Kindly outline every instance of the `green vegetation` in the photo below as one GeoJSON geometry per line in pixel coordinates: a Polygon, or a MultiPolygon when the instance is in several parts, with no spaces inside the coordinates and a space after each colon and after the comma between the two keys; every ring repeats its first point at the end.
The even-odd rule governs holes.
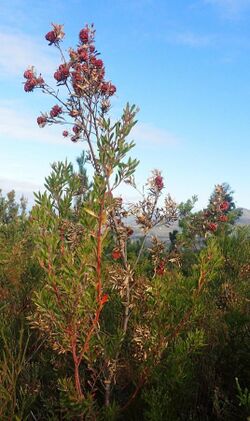
{"type": "MultiPolygon", "coordinates": [[[[67,323],[70,319],[79,320],[81,334],[86,335],[95,293],[90,280],[86,286],[81,286],[79,280],[85,272],[83,260],[87,256],[92,266],[91,247],[86,240],[82,241],[82,227],[88,226],[79,209],[86,207],[85,201],[75,200],[73,207],[68,207],[67,198],[77,190],[72,180],[68,195],[59,191],[69,213],[60,215],[51,205],[53,201],[52,185],[70,177],[79,180],[71,165],[61,163],[53,166],[53,173],[47,180],[48,195],[37,195],[37,204],[29,215],[25,209],[25,202],[16,203],[14,191],[1,198],[0,253],[1,334],[0,363],[0,413],[3,420],[57,419],[186,420],[244,420],[249,416],[249,320],[250,227],[236,227],[227,221],[215,231],[202,231],[201,221],[212,203],[202,212],[192,213],[190,202],[179,206],[181,231],[167,247],[153,237],[150,249],[144,249],[135,272],[133,289],[131,293],[131,312],[125,339],[121,343],[124,293],[124,274],[118,259],[111,258],[115,239],[109,235],[103,257],[104,265],[103,282],[108,301],[103,304],[103,310],[79,369],[81,386],[84,391],[84,399],[79,399],[74,388],[74,364],[67,338],[67,323]],[[42,262],[42,247],[50,248],[51,266],[55,267],[56,275],[50,275],[42,262]],[[109,403],[105,392],[107,373],[113,361],[116,361],[115,382],[110,382],[109,403]],[[49,276],[55,277],[62,305],[55,305],[57,294],[50,295],[49,276]],[[61,248],[62,222],[63,220],[65,257],[61,248]],[[164,269],[157,272],[159,261],[164,261],[164,269]],[[197,247],[197,230],[201,228],[199,240],[197,247]],[[81,300],[81,306],[76,305],[75,299],[81,300]]],[[[128,240],[127,253],[131,264],[136,261],[143,241],[135,243],[128,240]]],[[[226,210],[227,218],[234,222],[235,208],[226,210]]]]}

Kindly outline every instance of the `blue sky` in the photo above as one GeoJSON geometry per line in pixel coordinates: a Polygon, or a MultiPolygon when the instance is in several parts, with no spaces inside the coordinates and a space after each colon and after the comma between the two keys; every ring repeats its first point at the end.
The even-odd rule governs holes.
{"type": "MultiPolygon", "coordinates": [[[[147,178],[151,169],[157,168],[163,171],[167,191],[179,202],[197,194],[199,198],[198,207],[204,207],[216,183],[228,182],[234,191],[238,206],[250,208],[249,180],[250,124],[250,0],[91,0],[53,0],[49,2],[25,0],[1,0],[0,32],[0,144],[1,148],[0,187],[5,191],[15,188],[19,194],[23,193],[31,200],[33,192],[41,188],[51,162],[67,158],[73,162],[80,153],[83,145],[76,145],[62,138],[60,127],[39,129],[36,123],[36,116],[54,106],[54,101],[38,92],[27,94],[23,92],[22,75],[27,66],[33,64],[48,79],[57,67],[59,57],[55,49],[47,45],[43,35],[49,31],[51,22],[65,24],[66,39],[63,45],[65,49],[76,44],[79,31],[85,24],[94,22],[96,29],[96,44],[105,63],[107,75],[117,87],[117,94],[113,102],[113,114],[118,116],[126,101],[139,105],[138,124],[132,133],[137,145],[134,153],[141,161],[137,174],[138,185],[142,184],[147,178]]],[[[133,201],[135,193],[126,189],[125,196],[133,201]]]]}

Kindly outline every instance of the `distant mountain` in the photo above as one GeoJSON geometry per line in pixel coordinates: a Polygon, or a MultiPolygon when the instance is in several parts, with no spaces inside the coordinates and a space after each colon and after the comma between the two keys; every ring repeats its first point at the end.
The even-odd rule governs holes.
{"type": "Polygon", "coordinates": [[[242,212],[242,215],[237,222],[237,224],[242,225],[250,225],[250,210],[245,208],[241,208],[242,212]]]}
{"type": "MultiPolygon", "coordinates": [[[[177,221],[173,223],[168,227],[164,226],[164,225],[156,227],[150,232],[149,237],[149,241],[151,236],[157,236],[161,241],[169,243],[169,233],[174,231],[175,230],[179,230],[178,221],[177,221]]],[[[129,217],[126,221],[127,225],[131,226],[134,232],[132,236],[132,240],[134,240],[138,239],[143,236],[143,233],[138,226],[135,221],[135,217],[129,217]]],[[[242,216],[240,217],[236,223],[236,225],[250,225],[250,211],[249,209],[241,208],[242,212],[242,216]]]]}

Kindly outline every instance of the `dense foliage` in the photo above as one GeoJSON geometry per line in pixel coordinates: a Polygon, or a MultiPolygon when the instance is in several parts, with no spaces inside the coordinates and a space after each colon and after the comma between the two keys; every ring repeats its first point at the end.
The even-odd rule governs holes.
{"type": "Polygon", "coordinates": [[[105,68],[94,46],[94,28],[87,26],[80,31],[78,48],[69,50],[69,59],[65,58],[61,45],[64,34],[62,25],[53,25],[53,30],[46,34],[46,39],[59,50],[62,61],[54,75],[58,87],[52,89],[32,67],[25,71],[25,92],[41,89],[59,102],[37,119],[39,127],[49,124],[72,124],[72,131],[64,130],[63,136],[73,141],[84,141],[86,146],[76,169],[68,161],[54,163],[45,183],[45,191],[35,194],[36,205],[27,213],[24,198],[17,204],[14,191],[0,198],[0,418],[4,420],[210,420],[237,420],[248,419],[250,406],[249,377],[249,316],[250,232],[248,228],[234,226],[240,212],[235,207],[230,186],[216,185],[205,210],[193,212],[195,197],[179,206],[168,195],[163,201],[164,181],[160,171],[154,170],[144,186],[140,202],[126,206],[115,190],[123,182],[135,187],[135,172],[138,161],[127,156],[135,144],[127,138],[135,123],[136,108],[127,104],[119,121],[113,122],[108,116],[110,101],[116,90],[112,83],[104,80],[105,68]],[[169,226],[178,219],[180,230],[171,233],[169,242],[164,243],[152,235],[153,228],[160,225],[169,226]],[[135,242],[129,220],[141,228],[141,239],[135,242]],[[88,164],[93,170],[87,171],[88,164]]]}

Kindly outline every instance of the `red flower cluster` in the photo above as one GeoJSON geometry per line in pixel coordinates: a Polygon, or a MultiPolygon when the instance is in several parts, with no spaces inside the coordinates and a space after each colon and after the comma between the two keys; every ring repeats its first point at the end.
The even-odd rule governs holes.
{"type": "Polygon", "coordinates": [[[44,84],[45,83],[41,75],[38,77],[36,77],[35,73],[33,68],[29,69],[27,69],[24,73],[24,78],[27,79],[27,80],[24,85],[24,90],[27,92],[31,92],[36,87],[42,87],[44,84]]]}
{"type": "Polygon", "coordinates": [[[61,64],[58,69],[54,74],[54,78],[59,82],[65,82],[68,77],[70,73],[69,70],[69,66],[66,64],[61,64]]]}
{"type": "Polygon", "coordinates": [[[87,43],[89,42],[90,30],[88,27],[86,27],[82,29],[79,34],[79,38],[82,43],[87,43]]]}
{"type": "Polygon", "coordinates": [[[49,41],[49,45],[51,45],[57,43],[64,37],[63,26],[64,25],[52,24],[53,28],[53,30],[49,32],[45,35],[45,39],[48,41],[49,41]]]}
{"type": "MultiPolygon", "coordinates": [[[[72,96],[76,95],[79,97],[88,97],[95,96],[95,100],[99,101],[100,111],[106,113],[110,106],[109,97],[115,94],[116,88],[111,82],[105,81],[105,69],[103,61],[99,57],[94,45],[95,39],[95,31],[93,26],[87,26],[79,32],[80,42],[75,50],[70,49],[69,54],[69,60],[60,65],[56,70],[54,74],[54,78],[59,84],[65,84],[68,79],[69,89],[72,88],[72,96]]],[[[82,130],[78,123],[77,119],[81,111],[81,107],[76,108],[74,103],[69,97],[69,107],[64,111],[76,121],[71,134],[66,130],[62,133],[64,137],[69,137],[73,142],[77,142],[80,138],[82,130]]],[[[36,87],[43,87],[50,94],[50,87],[45,84],[41,76],[36,78],[33,68],[25,70],[24,75],[26,81],[24,86],[25,92],[31,92],[36,87]]],[[[64,37],[63,25],[52,24],[52,30],[48,32],[45,36],[50,45],[54,44],[58,49],[60,40],[64,37]]],[[[56,104],[50,111],[48,115],[42,115],[37,118],[37,122],[41,128],[51,119],[58,117],[64,110],[56,104]]]]}
{"type": "Polygon", "coordinates": [[[34,76],[34,74],[32,69],[27,69],[24,73],[24,78],[28,79],[32,79],[34,76]]]}
{"type": "Polygon", "coordinates": [[[81,52],[79,57],[71,64],[74,70],[71,72],[72,78],[72,84],[75,91],[79,96],[85,93],[91,94],[92,93],[94,94],[98,92],[103,81],[105,73],[104,65],[102,60],[98,59],[93,55],[88,55],[87,59],[87,52],[81,52]],[[88,59],[85,61],[83,60],[88,59]],[[82,64],[83,61],[85,62],[82,64]]]}
{"type": "Polygon", "coordinates": [[[51,44],[56,42],[57,38],[55,31],[51,31],[49,32],[45,35],[46,41],[47,39],[50,43],[51,44]]]}
{"type": "Polygon", "coordinates": [[[160,191],[163,189],[164,185],[163,181],[163,177],[161,175],[157,175],[155,178],[154,182],[157,189],[160,191]]]}
{"type": "Polygon", "coordinates": [[[57,117],[58,115],[62,113],[62,108],[60,106],[56,105],[51,109],[50,114],[50,116],[53,118],[57,117]]]}
{"type": "Polygon", "coordinates": [[[158,265],[156,269],[156,274],[162,276],[164,274],[165,270],[165,261],[163,260],[161,260],[158,265]]]}
{"type": "Polygon", "coordinates": [[[103,82],[100,87],[101,93],[104,95],[110,96],[114,95],[116,91],[116,87],[109,82],[103,82]]]}
{"type": "Polygon", "coordinates": [[[70,65],[72,68],[71,77],[72,75],[72,84],[77,95],[90,94],[94,94],[98,93],[105,96],[111,97],[116,91],[116,87],[109,82],[104,82],[105,70],[103,61],[97,57],[97,55],[94,44],[94,32],[93,27],[87,26],[80,31],[79,37],[82,44],[77,49],[77,51],[71,49],[69,54],[71,60],[70,65]]]}
{"type": "Polygon", "coordinates": [[[95,56],[91,56],[90,61],[91,64],[98,69],[102,69],[104,66],[103,61],[101,59],[97,59],[95,56]]]}
{"type": "Polygon", "coordinates": [[[216,223],[211,222],[211,223],[208,224],[208,229],[213,232],[215,232],[217,230],[218,226],[216,223]]]}
{"type": "Polygon", "coordinates": [[[226,211],[228,210],[230,205],[229,202],[225,201],[221,203],[219,207],[220,210],[222,211],[226,211]]]}
{"type": "MultiPolygon", "coordinates": [[[[83,46],[82,46],[77,49],[78,57],[81,62],[87,62],[89,58],[88,52],[86,48],[83,46]]],[[[73,59],[77,59],[77,55],[74,56],[74,51],[73,53],[73,59]]]]}
{"type": "Polygon", "coordinates": [[[47,118],[44,116],[41,116],[37,117],[37,124],[40,125],[38,126],[42,128],[46,125],[47,121],[47,118]]]}

